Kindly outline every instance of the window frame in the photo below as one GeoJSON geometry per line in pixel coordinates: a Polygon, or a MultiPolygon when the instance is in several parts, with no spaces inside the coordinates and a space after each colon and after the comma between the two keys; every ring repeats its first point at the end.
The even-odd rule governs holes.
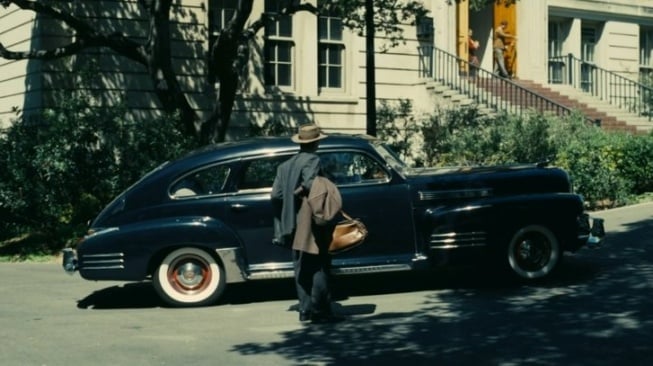
{"type": "Polygon", "coordinates": [[[168,195],[171,199],[175,200],[194,199],[219,195],[223,195],[228,193],[228,183],[233,172],[233,169],[230,162],[220,162],[215,164],[205,165],[197,168],[183,174],[172,182],[168,188],[168,195]],[[188,194],[180,195],[176,193],[181,189],[189,187],[178,187],[185,180],[191,178],[195,181],[197,181],[197,175],[217,168],[224,168],[225,172],[221,175],[223,176],[219,191],[215,192],[211,191],[204,193],[195,192],[195,194],[188,194]]]}
{"type": "Polygon", "coordinates": [[[344,36],[344,27],[342,24],[342,18],[329,14],[318,16],[317,23],[318,44],[317,49],[317,67],[318,91],[323,92],[334,91],[341,92],[345,92],[346,62],[346,46],[344,36]],[[339,85],[335,86],[330,82],[333,69],[338,69],[338,74],[339,85]],[[331,63],[331,57],[334,50],[339,54],[339,59],[340,63],[331,63]],[[339,33],[334,36],[334,28],[338,28],[339,33]],[[324,80],[322,80],[322,70],[324,70],[324,80]],[[325,56],[323,61],[322,59],[323,51],[325,56]]]}
{"type": "MultiPolygon", "coordinates": [[[[293,15],[277,15],[279,19],[275,20],[272,24],[265,25],[264,47],[263,62],[264,62],[263,71],[263,75],[264,83],[267,88],[278,88],[284,91],[293,91],[296,87],[296,79],[295,74],[296,62],[295,51],[296,45],[293,36],[294,32],[293,15]],[[283,84],[279,84],[280,67],[285,65],[288,65],[288,75],[289,81],[288,85],[283,84]],[[289,56],[290,60],[279,60],[279,46],[286,45],[289,50],[289,56]],[[289,35],[283,35],[281,23],[288,21],[289,31],[289,35]],[[269,58],[270,52],[270,48],[274,48],[274,59],[269,58]],[[273,82],[268,76],[273,73],[273,82]]],[[[265,10],[266,14],[278,14],[280,5],[277,1],[265,0],[265,10]]]]}
{"type": "Polygon", "coordinates": [[[646,81],[650,79],[653,74],[653,27],[641,27],[640,30],[639,58],[639,67],[640,81],[646,81]]]}

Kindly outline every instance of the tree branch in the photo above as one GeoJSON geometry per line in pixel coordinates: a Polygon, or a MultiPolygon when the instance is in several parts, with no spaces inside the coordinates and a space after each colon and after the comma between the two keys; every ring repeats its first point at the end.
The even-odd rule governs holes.
{"type": "Polygon", "coordinates": [[[4,2],[8,4],[12,3],[24,10],[30,10],[40,14],[44,14],[56,19],[61,20],[81,34],[95,34],[95,30],[86,23],[68,13],[66,13],[37,1],[21,0],[7,0],[4,2]]]}
{"type": "Polygon", "coordinates": [[[86,48],[97,47],[107,47],[122,55],[143,65],[147,65],[147,59],[143,46],[129,39],[121,33],[115,33],[107,35],[98,34],[89,24],[69,14],[49,6],[36,1],[20,0],[3,0],[2,5],[6,7],[13,3],[20,8],[24,10],[30,10],[38,14],[43,14],[62,21],[68,25],[76,31],[77,41],[65,46],[52,49],[42,50],[35,50],[27,52],[14,52],[7,50],[4,46],[0,44],[0,56],[7,59],[31,59],[50,60],[72,55],[86,48]]]}
{"type": "Polygon", "coordinates": [[[51,60],[76,54],[81,50],[87,47],[84,40],[79,40],[64,47],[60,47],[48,50],[39,50],[24,52],[15,52],[7,50],[1,42],[0,44],[0,57],[12,60],[34,59],[47,60],[51,60]]]}

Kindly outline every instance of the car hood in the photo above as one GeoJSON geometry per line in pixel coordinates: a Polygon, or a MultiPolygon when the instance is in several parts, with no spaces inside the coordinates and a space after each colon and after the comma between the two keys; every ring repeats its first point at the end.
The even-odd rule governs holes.
{"type": "Polygon", "coordinates": [[[405,176],[420,190],[440,191],[463,190],[486,190],[493,195],[537,193],[552,192],[562,192],[567,193],[572,191],[571,184],[568,174],[563,169],[534,165],[513,165],[509,166],[477,167],[414,168],[410,168],[404,171],[405,176]]]}

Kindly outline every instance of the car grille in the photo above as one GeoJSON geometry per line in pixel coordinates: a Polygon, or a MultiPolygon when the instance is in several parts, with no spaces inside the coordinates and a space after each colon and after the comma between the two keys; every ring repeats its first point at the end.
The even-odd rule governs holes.
{"type": "Polygon", "coordinates": [[[470,232],[462,233],[450,232],[448,233],[433,233],[430,238],[430,245],[431,249],[450,249],[486,246],[486,232],[470,232]]]}
{"type": "Polygon", "coordinates": [[[95,270],[118,269],[124,269],[124,253],[103,253],[101,254],[85,254],[80,257],[80,268],[86,270],[95,270]]]}

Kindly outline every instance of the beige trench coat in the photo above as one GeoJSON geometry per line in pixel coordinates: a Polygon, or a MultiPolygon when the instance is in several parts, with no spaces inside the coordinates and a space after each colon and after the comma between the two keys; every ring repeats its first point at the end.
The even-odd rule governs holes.
{"type": "Polygon", "coordinates": [[[319,254],[321,247],[328,251],[328,246],[332,238],[332,234],[334,225],[332,222],[342,208],[342,198],[336,186],[325,177],[317,176],[314,180],[308,196],[303,198],[300,208],[297,214],[296,229],[293,244],[293,249],[313,254],[319,254]]]}

